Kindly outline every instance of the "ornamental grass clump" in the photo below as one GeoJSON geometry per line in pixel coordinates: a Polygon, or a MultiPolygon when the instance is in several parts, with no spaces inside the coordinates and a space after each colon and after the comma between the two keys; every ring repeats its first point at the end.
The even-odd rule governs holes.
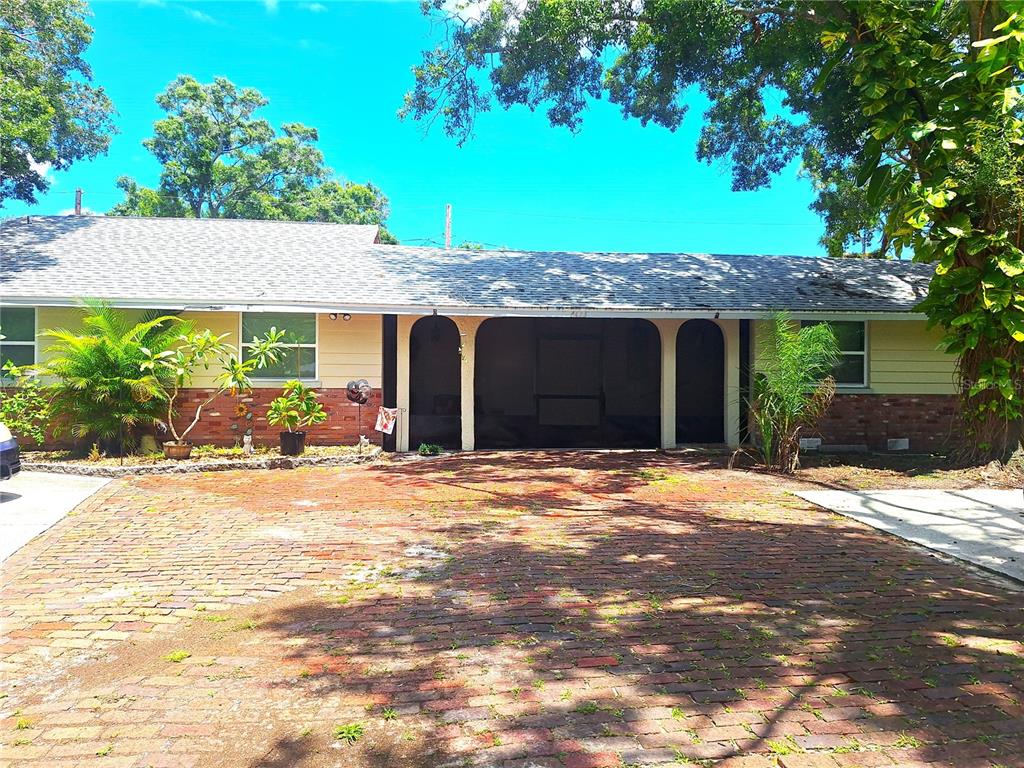
{"type": "Polygon", "coordinates": [[[839,349],[832,329],[825,323],[800,328],[785,312],[778,312],[760,326],[758,335],[757,366],[749,409],[756,433],[758,458],[769,470],[787,473],[793,473],[799,465],[800,434],[815,425],[830,405],[835,392],[835,381],[831,373],[839,358],[839,349]]]}

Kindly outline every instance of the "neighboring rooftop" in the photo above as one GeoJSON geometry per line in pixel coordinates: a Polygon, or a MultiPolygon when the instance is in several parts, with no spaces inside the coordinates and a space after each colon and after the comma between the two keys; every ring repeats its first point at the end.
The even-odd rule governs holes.
{"type": "Polygon", "coordinates": [[[209,306],[236,305],[410,311],[476,310],[481,313],[591,310],[613,312],[684,313],[688,311],[757,312],[779,309],[807,312],[909,312],[925,296],[932,268],[904,261],[694,254],[465,251],[377,244],[377,226],[268,221],[71,216],[30,216],[0,222],[0,299],[61,304],[83,297],[103,298],[122,305],[209,306]]]}

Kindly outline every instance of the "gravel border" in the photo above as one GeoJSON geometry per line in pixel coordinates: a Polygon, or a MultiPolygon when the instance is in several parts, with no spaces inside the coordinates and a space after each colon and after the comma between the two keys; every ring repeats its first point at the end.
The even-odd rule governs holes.
{"type": "Polygon", "coordinates": [[[238,470],[269,469],[289,469],[312,466],[340,466],[364,464],[375,460],[381,452],[380,448],[373,446],[364,455],[324,456],[300,456],[296,457],[274,456],[264,458],[225,460],[189,460],[148,465],[112,466],[96,466],[81,462],[22,462],[22,470],[27,471],[49,472],[97,477],[120,477],[136,475],[165,474],[180,474],[238,470]]]}

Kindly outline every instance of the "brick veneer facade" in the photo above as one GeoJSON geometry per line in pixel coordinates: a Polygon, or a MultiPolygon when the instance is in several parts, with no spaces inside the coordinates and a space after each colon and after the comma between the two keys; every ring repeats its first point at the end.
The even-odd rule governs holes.
{"type": "Polygon", "coordinates": [[[841,393],[836,395],[830,408],[818,426],[817,433],[825,445],[865,445],[872,450],[886,450],[888,439],[909,438],[911,452],[934,452],[946,448],[954,429],[956,412],[956,397],[952,395],[892,395],[857,393],[841,393]]]}
{"type": "MultiPolygon", "coordinates": [[[[280,387],[270,388],[258,388],[247,394],[234,396],[223,394],[204,410],[202,418],[188,438],[193,444],[233,445],[240,442],[247,430],[251,428],[255,444],[277,445],[280,428],[268,425],[266,415],[269,403],[281,394],[280,387]]],[[[359,434],[366,434],[372,442],[378,442],[380,435],[373,430],[378,408],[382,402],[380,389],[373,390],[369,402],[362,407],[362,420],[361,431],[357,419],[359,409],[346,398],[346,390],[342,388],[318,388],[319,398],[329,416],[325,422],[307,429],[307,444],[355,444],[359,434]]],[[[178,428],[187,424],[195,412],[196,405],[210,395],[210,390],[187,389],[180,398],[178,428]]]]}

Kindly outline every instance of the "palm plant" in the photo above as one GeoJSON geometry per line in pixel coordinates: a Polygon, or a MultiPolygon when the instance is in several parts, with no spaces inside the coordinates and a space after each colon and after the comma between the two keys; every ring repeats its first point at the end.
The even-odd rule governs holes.
{"type": "Polygon", "coordinates": [[[47,351],[48,358],[41,368],[42,372],[54,378],[52,406],[55,415],[54,434],[58,437],[67,432],[77,439],[91,438],[109,448],[115,446],[119,452],[137,443],[139,429],[158,423],[163,412],[166,396],[158,372],[142,370],[149,349],[165,350],[172,346],[186,323],[170,315],[150,316],[135,324],[122,312],[100,302],[88,301],[84,303],[83,331],[78,333],[65,329],[51,329],[42,334],[56,341],[47,351]]]}
{"type": "Polygon", "coordinates": [[[814,426],[828,408],[835,393],[835,380],[830,374],[839,358],[839,349],[832,329],[824,323],[800,328],[785,312],[776,312],[759,329],[758,339],[757,372],[754,379],[753,394],[749,408],[759,440],[757,448],[762,462],[770,469],[786,473],[793,473],[799,465],[799,439],[802,431],[814,426]]]}

